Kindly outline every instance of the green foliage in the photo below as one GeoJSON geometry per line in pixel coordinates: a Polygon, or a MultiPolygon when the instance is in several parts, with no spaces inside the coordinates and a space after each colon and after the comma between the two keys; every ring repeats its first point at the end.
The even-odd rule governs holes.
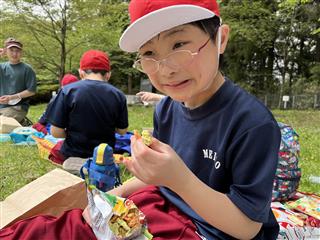
{"type": "Polygon", "coordinates": [[[129,94],[132,94],[138,92],[140,87],[140,80],[143,76],[143,74],[133,68],[132,66],[136,57],[136,54],[132,54],[121,51],[121,50],[116,49],[111,51],[110,52],[110,56],[112,67],[112,75],[110,81],[113,85],[117,86],[125,92],[129,94]]]}
{"type": "Polygon", "coordinates": [[[287,90],[282,92],[285,94],[297,94],[296,90],[300,91],[304,88],[308,90],[313,89],[311,77],[311,71],[312,67],[320,62],[320,54],[319,36],[312,34],[319,26],[318,17],[320,13],[320,6],[314,1],[285,1],[279,5],[279,14],[278,21],[281,26],[278,33],[278,37],[274,47],[277,49],[276,69],[274,69],[280,73],[283,84],[282,88],[287,90]]]}
{"type": "Polygon", "coordinates": [[[9,0],[8,3],[19,13],[6,12],[5,17],[0,18],[1,22],[10,23],[5,25],[5,33],[18,37],[25,43],[25,54],[27,57],[26,61],[32,64],[38,74],[44,75],[42,71],[50,71],[52,79],[59,79],[68,71],[72,71],[79,68],[79,60],[83,52],[89,49],[99,49],[107,52],[111,49],[117,48],[117,43],[123,27],[127,24],[128,20],[126,12],[127,4],[123,3],[112,4],[97,0],[86,1],[76,0],[71,1],[65,0],[59,2],[53,1],[37,1],[15,0],[9,0]]]}
{"type": "Polygon", "coordinates": [[[320,62],[318,63],[317,63],[312,67],[310,71],[311,75],[310,79],[312,83],[313,82],[316,86],[320,87],[320,62]]]}
{"type": "Polygon", "coordinates": [[[276,36],[276,20],[272,11],[272,7],[261,1],[230,1],[229,3],[222,6],[221,9],[221,14],[223,17],[223,22],[229,25],[231,29],[228,46],[225,55],[226,62],[224,68],[226,75],[253,93],[257,94],[262,91],[272,91],[275,87],[273,79],[273,68],[272,64],[274,57],[272,52],[273,46],[276,36]]]}

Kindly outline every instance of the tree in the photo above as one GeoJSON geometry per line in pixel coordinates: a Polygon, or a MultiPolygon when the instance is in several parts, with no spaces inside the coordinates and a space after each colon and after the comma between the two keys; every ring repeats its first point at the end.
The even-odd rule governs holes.
{"type": "Polygon", "coordinates": [[[273,81],[274,43],[276,36],[277,25],[274,13],[275,4],[264,1],[223,1],[221,4],[221,14],[223,17],[223,22],[227,23],[231,29],[228,46],[225,55],[225,63],[224,70],[226,75],[254,94],[258,94],[268,91],[273,91],[277,85],[273,81]]]}
{"type": "Polygon", "coordinates": [[[275,46],[276,54],[276,64],[275,71],[280,73],[281,88],[280,95],[285,94],[298,94],[306,89],[305,85],[312,82],[311,75],[318,71],[311,72],[312,68],[320,63],[320,43],[319,34],[314,34],[319,27],[320,5],[314,1],[306,0],[302,1],[288,0],[279,4],[278,21],[281,26],[277,35],[278,35],[277,41],[275,46]]]}
{"type": "MultiPolygon", "coordinates": [[[[78,0],[61,0],[57,1],[51,0],[8,0],[8,4],[18,12],[19,18],[16,18],[15,26],[19,30],[19,34],[25,39],[28,44],[36,47],[30,48],[26,48],[26,53],[29,58],[33,60],[35,66],[43,71],[45,70],[55,77],[61,79],[66,72],[78,67],[79,59],[82,53],[89,48],[97,48],[102,50],[106,50],[114,47],[120,33],[119,26],[123,25],[124,18],[119,15],[126,8],[126,4],[120,3],[115,5],[103,3],[103,1],[95,0],[86,1],[78,0]]],[[[9,12],[8,15],[14,16],[15,14],[9,12]]]]}
{"type": "Polygon", "coordinates": [[[112,69],[112,74],[110,82],[114,85],[120,87],[123,91],[129,93],[127,94],[132,94],[138,91],[139,91],[140,85],[140,80],[142,79],[144,75],[132,67],[136,56],[133,54],[127,53],[118,49],[116,50],[111,50],[110,55],[113,69],[114,68],[118,70],[114,71],[112,69]]]}

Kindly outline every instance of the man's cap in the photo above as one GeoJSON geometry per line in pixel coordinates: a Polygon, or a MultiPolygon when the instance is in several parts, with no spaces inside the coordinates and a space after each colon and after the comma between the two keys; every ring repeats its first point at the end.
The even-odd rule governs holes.
{"type": "Polygon", "coordinates": [[[101,70],[110,71],[110,63],[109,58],[106,53],[98,50],[89,50],[82,55],[80,62],[80,69],[83,70],[101,70]]]}
{"type": "Polygon", "coordinates": [[[5,48],[17,47],[17,48],[21,49],[23,48],[23,44],[18,40],[13,38],[7,38],[9,39],[5,40],[5,48]]]}
{"type": "Polygon", "coordinates": [[[64,86],[74,82],[78,81],[78,79],[75,75],[71,74],[65,74],[61,81],[61,86],[64,86]]]}
{"type": "Polygon", "coordinates": [[[136,52],[141,46],[161,32],[184,24],[216,16],[220,16],[218,4],[217,4],[216,0],[131,0],[129,5],[130,25],[124,32],[121,37],[119,43],[121,49],[128,52],[136,52]]]}

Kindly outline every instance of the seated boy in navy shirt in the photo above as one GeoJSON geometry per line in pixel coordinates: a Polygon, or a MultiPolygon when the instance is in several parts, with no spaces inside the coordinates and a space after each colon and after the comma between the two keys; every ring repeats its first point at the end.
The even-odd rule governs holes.
{"type": "Polygon", "coordinates": [[[107,82],[111,75],[109,58],[104,52],[96,50],[90,50],[84,53],[80,61],[80,65],[79,74],[82,80],[64,87],[58,94],[53,102],[47,110],[47,119],[52,124],[51,129],[51,134],[57,138],[65,138],[60,150],[61,155],[59,160],[51,159],[58,163],[62,163],[66,158],[73,157],[87,158],[92,156],[94,148],[101,143],[106,143],[114,148],[115,142],[115,133],[124,134],[127,132],[128,122],[128,114],[125,94],[107,82]]]}

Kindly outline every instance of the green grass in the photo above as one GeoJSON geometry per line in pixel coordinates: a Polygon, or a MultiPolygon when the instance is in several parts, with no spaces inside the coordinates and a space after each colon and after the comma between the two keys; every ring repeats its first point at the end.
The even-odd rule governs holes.
{"type": "MultiPolygon", "coordinates": [[[[3,200],[8,195],[35,179],[49,171],[58,167],[47,161],[39,158],[38,151],[36,146],[15,146],[11,143],[0,143],[0,181],[1,185],[0,192],[0,200],[3,200]]],[[[296,130],[300,137],[301,151],[301,159],[299,164],[302,169],[302,179],[300,185],[299,190],[303,191],[320,193],[320,184],[311,184],[308,179],[310,175],[319,175],[320,163],[320,111],[283,111],[275,110],[273,112],[277,120],[289,124],[296,130]]],[[[153,111],[153,107],[129,106],[129,130],[147,128],[152,127],[153,111]]],[[[28,116],[35,123],[45,108],[47,104],[41,104],[36,106],[31,106],[28,116]]],[[[126,170],[122,168],[122,179],[125,180],[131,175],[126,170]]]]}

